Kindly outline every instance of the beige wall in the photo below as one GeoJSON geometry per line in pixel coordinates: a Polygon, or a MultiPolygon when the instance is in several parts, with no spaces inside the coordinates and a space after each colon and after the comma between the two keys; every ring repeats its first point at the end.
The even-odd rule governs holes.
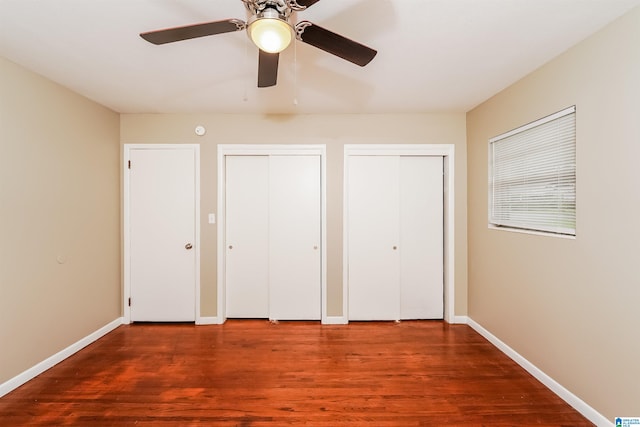
{"type": "Polygon", "coordinates": [[[607,418],[640,414],[640,276],[638,268],[640,257],[640,189],[640,8],[636,9],[467,114],[469,219],[469,316],[607,418]],[[491,230],[487,229],[487,140],[492,137],[571,105],[577,106],[577,236],[574,240],[491,230]]]}
{"type": "Polygon", "coordinates": [[[119,168],[118,115],[0,57],[0,353],[0,384],[120,317],[120,265],[119,168]]]}
{"type": "Polygon", "coordinates": [[[342,235],[343,144],[367,143],[398,143],[455,144],[455,169],[456,249],[455,258],[455,315],[466,315],[466,155],[465,114],[357,115],[309,115],[279,116],[206,114],[196,115],[174,115],[133,114],[121,116],[121,140],[123,144],[140,143],[199,143],[201,148],[201,316],[216,316],[216,226],[207,223],[207,214],[217,211],[217,144],[327,144],[327,190],[328,316],[342,316],[342,235]],[[204,137],[195,136],[194,129],[196,125],[204,125],[208,131],[204,137]]]}

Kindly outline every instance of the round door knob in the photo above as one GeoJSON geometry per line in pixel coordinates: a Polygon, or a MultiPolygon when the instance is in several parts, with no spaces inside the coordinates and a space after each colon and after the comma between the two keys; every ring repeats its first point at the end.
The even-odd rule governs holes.
{"type": "Polygon", "coordinates": [[[189,250],[193,248],[191,247],[193,247],[191,243],[187,243],[185,246],[185,249],[189,250]]]}
{"type": "Polygon", "coordinates": [[[228,245],[230,246],[228,247],[230,250],[234,248],[233,247],[232,245],[228,245]]]}
{"type": "Polygon", "coordinates": [[[393,250],[397,250],[397,246],[393,246],[393,250]]]}
{"type": "Polygon", "coordinates": [[[318,248],[317,244],[316,246],[315,244],[313,247],[314,250],[317,250],[318,248]]]}

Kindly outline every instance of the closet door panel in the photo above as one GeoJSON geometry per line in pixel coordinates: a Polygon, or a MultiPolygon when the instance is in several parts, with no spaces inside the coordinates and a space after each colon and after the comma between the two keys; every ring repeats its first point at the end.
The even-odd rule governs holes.
{"type": "Polygon", "coordinates": [[[226,229],[225,244],[226,306],[227,316],[231,318],[267,318],[269,314],[269,220],[268,212],[269,204],[269,156],[226,156],[225,164],[226,172],[226,192],[225,209],[226,229]]]}
{"type": "Polygon", "coordinates": [[[348,159],[348,204],[347,208],[348,224],[348,316],[350,320],[396,320],[400,319],[399,262],[399,234],[398,230],[399,214],[399,156],[353,156],[348,159]]]}
{"type": "Polygon", "coordinates": [[[269,246],[270,318],[278,320],[319,320],[321,315],[321,195],[320,156],[314,155],[270,156],[269,181],[270,192],[269,203],[269,246]]]}
{"type": "Polygon", "coordinates": [[[443,157],[411,156],[401,156],[400,161],[400,275],[401,319],[443,319],[443,157]]]}

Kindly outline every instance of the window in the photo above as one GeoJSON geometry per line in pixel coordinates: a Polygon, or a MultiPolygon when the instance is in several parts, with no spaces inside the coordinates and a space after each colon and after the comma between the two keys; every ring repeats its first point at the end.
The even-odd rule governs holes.
{"type": "Polygon", "coordinates": [[[525,230],[575,236],[576,212],[576,180],[575,105],[544,118],[493,138],[489,142],[489,227],[525,230]]]}

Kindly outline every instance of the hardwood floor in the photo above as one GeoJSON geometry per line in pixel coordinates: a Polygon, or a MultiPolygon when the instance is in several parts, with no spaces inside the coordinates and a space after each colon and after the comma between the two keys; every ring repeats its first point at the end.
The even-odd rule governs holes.
{"type": "Polygon", "coordinates": [[[587,420],[466,325],[451,325],[438,321],[416,321],[397,323],[352,323],[348,325],[321,325],[316,322],[284,322],[272,324],[264,320],[231,320],[223,325],[197,326],[186,324],[136,324],[123,326],[0,399],[0,426],[131,426],[310,426],[592,426],[587,420]]]}

